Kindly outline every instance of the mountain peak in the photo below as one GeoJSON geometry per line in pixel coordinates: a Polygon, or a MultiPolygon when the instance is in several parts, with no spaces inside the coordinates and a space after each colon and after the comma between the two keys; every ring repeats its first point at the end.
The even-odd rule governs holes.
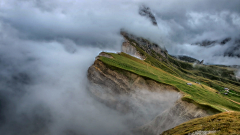
{"type": "Polygon", "coordinates": [[[144,5],[140,6],[139,10],[139,14],[142,16],[144,16],[150,19],[153,25],[157,26],[157,22],[155,17],[152,12],[150,8],[144,5]]]}

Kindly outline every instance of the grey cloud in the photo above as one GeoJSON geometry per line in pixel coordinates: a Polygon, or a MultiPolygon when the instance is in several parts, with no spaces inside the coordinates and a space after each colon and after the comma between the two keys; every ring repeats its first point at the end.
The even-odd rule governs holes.
{"type": "Polygon", "coordinates": [[[6,23],[17,29],[17,30],[26,35],[26,38],[33,40],[47,40],[49,41],[61,38],[67,38],[73,40],[77,44],[84,45],[88,44],[89,45],[115,47],[114,45],[120,46],[122,37],[120,36],[119,32],[121,28],[126,28],[131,27],[134,25],[138,25],[138,28],[134,28],[134,31],[141,29],[145,31],[151,26],[147,20],[138,15],[138,5],[135,3],[124,1],[113,2],[108,0],[104,1],[73,1],[69,2],[65,1],[54,1],[52,0],[47,2],[45,1],[11,1],[7,2],[2,8],[0,17],[2,22],[6,23]],[[40,5],[47,5],[53,3],[52,10],[45,10],[46,7],[38,6],[40,2],[40,5]]]}
{"type": "MultiPolygon", "coordinates": [[[[186,44],[190,44],[207,40],[222,40],[225,38],[230,37],[234,40],[240,38],[240,11],[238,5],[240,5],[240,2],[236,0],[232,1],[222,0],[212,0],[214,1],[200,0],[195,1],[187,0],[179,1],[175,0],[165,1],[154,1],[149,2],[143,1],[142,2],[148,5],[155,13],[158,23],[160,29],[166,36],[169,40],[166,47],[171,54],[183,54],[192,56],[200,58],[199,55],[203,58],[203,57],[209,61],[214,59],[216,55],[220,55],[224,56],[224,52],[227,48],[225,47],[220,48],[216,47],[207,48],[201,47],[200,48],[196,47],[186,46],[186,44]]],[[[233,48],[235,44],[232,42],[231,44],[227,44],[228,48],[233,48]]],[[[221,64],[228,64],[223,62],[217,61],[221,64]]],[[[230,63],[231,64],[237,64],[237,60],[236,62],[230,63]]]]}

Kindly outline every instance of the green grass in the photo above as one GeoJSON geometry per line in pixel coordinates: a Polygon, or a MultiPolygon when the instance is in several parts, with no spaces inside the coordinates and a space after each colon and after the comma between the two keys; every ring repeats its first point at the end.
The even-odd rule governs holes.
{"type": "Polygon", "coordinates": [[[240,113],[238,112],[226,112],[222,113],[206,117],[194,119],[177,126],[173,128],[162,133],[162,135],[185,135],[198,131],[215,131],[217,132],[213,134],[220,135],[239,135],[240,133],[240,113]]]}
{"type": "MultiPolygon", "coordinates": [[[[240,105],[239,105],[228,100],[222,95],[220,94],[216,94],[215,91],[211,91],[209,87],[205,85],[203,85],[203,87],[192,82],[193,86],[189,86],[185,84],[190,81],[184,79],[177,72],[176,74],[177,69],[173,70],[173,67],[165,65],[163,62],[158,61],[152,57],[148,56],[147,57],[144,61],[138,59],[124,53],[117,54],[111,53],[107,53],[113,57],[113,58],[100,57],[99,60],[100,60],[107,65],[114,67],[116,67],[116,70],[119,69],[125,70],[156,81],[162,83],[167,84],[173,86],[179,90],[180,91],[184,93],[184,99],[206,107],[214,109],[219,111],[222,112],[227,110],[240,111],[240,105]]],[[[177,71],[182,74],[184,74],[180,71],[177,71]]],[[[193,76],[192,79],[194,78],[193,76]]]]}

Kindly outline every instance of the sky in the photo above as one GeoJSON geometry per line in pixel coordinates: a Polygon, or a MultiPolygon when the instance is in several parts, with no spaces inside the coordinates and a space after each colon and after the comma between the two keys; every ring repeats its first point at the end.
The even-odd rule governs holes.
{"type": "Polygon", "coordinates": [[[175,0],[66,0],[0,0],[0,79],[0,134],[10,135],[16,133],[25,135],[33,133],[42,134],[57,134],[55,135],[67,134],[71,131],[86,134],[94,134],[96,130],[103,134],[111,134],[117,131],[124,131],[126,128],[122,120],[126,120],[126,118],[98,103],[87,94],[87,68],[92,65],[97,55],[102,51],[106,51],[117,52],[121,51],[121,45],[124,40],[120,33],[122,29],[137,36],[146,38],[162,47],[166,47],[169,53],[173,55],[186,55],[194,57],[200,60],[204,59],[205,63],[222,64],[231,64],[235,65],[240,63],[240,59],[233,57],[223,57],[222,55],[225,49],[232,45],[230,43],[224,46],[217,45],[212,47],[205,48],[191,45],[193,43],[204,40],[216,40],[228,37],[235,38],[239,38],[240,34],[240,0],[181,0],[183,1],[175,0]],[[149,6],[157,21],[158,27],[152,25],[149,19],[138,14],[140,5],[144,5],[149,6]],[[107,124],[101,124],[107,119],[114,119],[107,124]],[[100,127],[93,131],[91,127],[100,127]],[[90,119],[96,120],[98,122],[88,121],[90,119]],[[108,132],[104,129],[113,129],[108,132]],[[69,129],[66,134],[65,129],[69,129]]]}
{"type": "Polygon", "coordinates": [[[151,0],[147,1],[143,0],[119,0],[115,1],[109,0],[70,0],[66,1],[58,0],[51,0],[47,1],[39,0],[2,0],[0,5],[1,7],[0,13],[1,27],[1,31],[7,31],[12,37],[21,39],[21,41],[50,42],[60,42],[65,45],[69,50],[74,49],[73,44],[80,46],[92,46],[101,48],[103,50],[108,49],[120,52],[121,44],[123,40],[119,33],[120,29],[124,29],[130,33],[149,39],[163,47],[166,47],[170,54],[175,55],[186,55],[194,57],[198,59],[205,59],[206,63],[235,65],[240,61],[236,58],[221,58],[225,50],[234,44],[230,42],[224,46],[218,45],[208,48],[192,46],[191,44],[205,40],[221,40],[228,37],[237,40],[240,36],[240,12],[239,8],[240,2],[237,0],[233,0],[230,2],[226,0],[194,0],[196,1],[186,0],[181,1],[173,0],[151,0]],[[158,29],[151,24],[147,18],[138,15],[138,11],[141,4],[150,7],[157,20],[158,25],[158,29]],[[231,59],[230,62],[226,62],[226,59],[231,59]]]}

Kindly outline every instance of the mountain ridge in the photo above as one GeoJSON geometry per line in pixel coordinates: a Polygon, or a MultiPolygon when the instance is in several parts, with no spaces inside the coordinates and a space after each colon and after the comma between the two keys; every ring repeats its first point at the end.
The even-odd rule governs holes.
{"type": "MultiPolygon", "coordinates": [[[[240,105],[237,104],[240,100],[238,96],[240,91],[239,87],[240,85],[239,81],[230,74],[234,74],[235,69],[222,67],[197,64],[181,61],[170,56],[165,48],[162,48],[158,45],[143,38],[132,35],[125,32],[121,32],[125,40],[123,43],[121,53],[112,53],[102,52],[97,56],[94,64],[88,69],[88,77],[93,87],[89,88],[92,94],[101,102],[109,107],[126,114],[135,112],[135,119],[138,119],[141,115],[145,116],[137,121],[132,121],[131,130],[133,134],[159,134],[168,129],[176,126],[191,119],[198,118],[222,112],[231,111],[240,111],[240,105]],[[147,115],[139,114],[133,108],[139,110],[143,104],[147,104],[147,100],[142,100],[136,93],[142,88],[149,92],[155,92],[161,95],[165,92],[169,92],[173,89],[176,89],[172,93],[173,98],[169,98],[170,105],[163,108],[164,112],[160,114],[152,114],[151,119],[147,119],[147,115]],[[130,99],[138,101],[140,99],[141,102],[134,104],[132,102],[124,100],[126,96],[130,99]],[[230,89],[229,95],[224,95],[226,86],[230,89]],[[182,95],[180,99],[173,96],[180,95],[182,95]],[[186,85],[190,82],[192,86],[186,85]]],[[[162,103],[165,104],[167,100],[163,100],[162,103]]]]}
{"type": "Polygon", "coordinates": [[[228,56],[226,57],[236,57],[240,58],[240,39],[238,38],[234,38],[229,37],[225,38],[221,40],[220,39],[218,40],[206,40],[208,39],[199,42],[193,43],[191,43],[191,45],[195,45],[210,48],[208,47],[212,47],[218,45],[219,45],[223,46],[228,45],[227,49],[225,50],[223,50],[223,54],[217,54],[219,55],[223,55],[224,57],[228,56]]]}

